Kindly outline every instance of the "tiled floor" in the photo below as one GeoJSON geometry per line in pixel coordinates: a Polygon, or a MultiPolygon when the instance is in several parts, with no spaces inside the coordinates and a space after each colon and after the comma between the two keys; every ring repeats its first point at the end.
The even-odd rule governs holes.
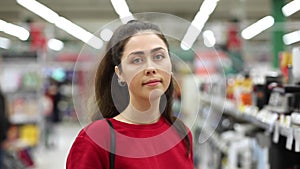
{"type": "Polygon", "coordinates": [[[53,127],[54,131],[54,135],[49,139],[52,140],[53,146],[52,144],[51,148],[46,148],[43,146],[38,147],[33,153],[34,159],[36,166],[34,169],[65,169],[66,159],[70,148],[75,138],[82,127],[78,123],[72,122],[73,123],[68,122],[67,123],[63,123],[56,125],[53,127]]]}

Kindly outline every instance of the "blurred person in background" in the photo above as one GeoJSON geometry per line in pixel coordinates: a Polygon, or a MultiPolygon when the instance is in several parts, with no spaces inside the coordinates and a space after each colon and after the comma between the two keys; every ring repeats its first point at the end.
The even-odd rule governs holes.
{"type": "Polygon", "coordinates": [[[3,169],[3,152],[4,154],[3,145],[4,141],[6,140],[7,132],[9,126],[8,117],[7,119],[6,104],[6,99],[0,88],[0,169],[3,169]]]}

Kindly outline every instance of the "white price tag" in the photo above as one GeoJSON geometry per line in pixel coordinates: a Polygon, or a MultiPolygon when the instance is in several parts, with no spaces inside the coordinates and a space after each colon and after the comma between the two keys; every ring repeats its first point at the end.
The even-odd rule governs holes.
{"type": "Polygon", "coordinates": [[[278,143],[279,141],[279,124],[280,123],[276,122],[275,121],[274,126],[273,141],[274,143],[278,143]]]}
{"type": "Polygon", "coordinates": [[[295,140],[295,152],[300,152],[300,140],[295,140]]]}
{"type": "Polygon", "coordinates": [[[289,150],[293,149],[292,148],[293,141],[294,137],[293,130],[292,128],[285,128],[287,131],[287,136],[286,134],[287,138],[286,143],[286,148],[289,150]]]}
{"type": "Polygon", "coordinates": [[[300,152],[300,128],[294,128],[294,132],[295,142],[295,152],[300,152]]]}

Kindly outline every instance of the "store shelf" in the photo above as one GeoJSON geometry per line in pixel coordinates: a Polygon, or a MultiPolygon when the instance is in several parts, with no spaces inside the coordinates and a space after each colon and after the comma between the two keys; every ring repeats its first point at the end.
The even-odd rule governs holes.
{"type": "Polygon", "coordinates": [[[223,98],[217,97],[213,97],[208,95],[202,94],[202,97],[200,98],[202,103],[209,104],[213,107],[212,108],[222,112],[227,115],[231,116],[237,119],[251,123],[267,131],[272,132],[273,130],[273,124],[271,124],[263,120],[261,120],[254,115],[257,113],[257,109],[254,107],[248,107],[247,112],[241,112],[236,108],[237,106],[233,103],[223,98]]]}
{"type": "Polygon", "coordinates": [[[41,97],[43,94],[43,80],[42,69],[43,65],[39,62],[40,56],[36,53],[32,53],[35,54],[31,57],[25,55],[28,53],[12,53],[10,57],[4,58],[0,66],[1,87],[6,97],[7,105],[7,112],[9,121],[11,125],[10,126],[8,133],[10,133],[9,142],[12,142],[12,146],[17,146],[13,143],[20,141],[26,143],[27,147],[33,147],[38,145],[40,138],[39,134],[41,130],[42,122],[42,118],[43,114],[41,104],[41,97]]]}
{"type": "Polygon", "coordinates": [[[39,121],[39,117],[37,116],[29,116],[25,114],[20,114],[16,115],[10,116],[10,120],[9,118],[11,124],[17,125],[28,124],[37,124],[39,121]]]}
{"type": "MultiPolygon", "coordinates": [[[[212,109],[223,112],[225,114],[235,118],[239,120],[247,122],[259,127],[269,133],[273,133],[273,142],[277,144],[280,136],[286,137],[286,149],[291,150],[292,150],[294,142],[295,141],[294,151],[296,152],[300,152],[300,127],[296,126],[286,126],[280,123],[279,122],[278,120],[274,121],[267,117],[262,117],[255,107],[248,107],[245,112],[243,112],[239,111],[236,105],[232,102],[224,98],[216,97],[211,96],[206,94],[202,94],[201,101],[201,103],[208,105],[210,105],[212,109]]],[[[273,113],[276,117],[277,113],[273,113]]]]}
{"type": "MultiPolygon", "coordinates": [[[[204,127],[203,124],[206,122],[202,121],[198,123],[199,126],[198,127],[203,130],[201,130],[202,132],[202,136],[205,135],[209,135],[209,139],[222,153],[227,154],[228,150],[228,146],[225,141],[220,138],[220,135],[215,132],[212,132],[212,129],[207,126],[204,127]]],[[[200,140],[197,141],[201,142],[200,140]]]]}

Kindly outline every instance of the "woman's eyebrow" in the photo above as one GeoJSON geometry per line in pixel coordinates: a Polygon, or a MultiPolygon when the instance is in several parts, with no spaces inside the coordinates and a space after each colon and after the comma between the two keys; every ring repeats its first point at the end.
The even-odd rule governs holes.
{"type": "Polygon", "coordinates": [[[127,56],[132,55],[144,55],[144,51],[135,51],[133,52],[132,52],[127,56]]]}
{"type": "Polygon", "coordinates": [[[158,47],[153,49],[149,52],[153,53],[160,50],[166,50],[162,47],[158,47]]]}
{"type": "MultiPolygon", "coordinates": [[[[143,51],[135,51],[133,52],[132,52],[127,56],[132,55],[143,55],[146,53],[143,51]]],[[[151,48],[150,53],[153,53],[160,50],[166,50],[162,47],[158,47],[156,48],[152,49],[151,48]]]]}

